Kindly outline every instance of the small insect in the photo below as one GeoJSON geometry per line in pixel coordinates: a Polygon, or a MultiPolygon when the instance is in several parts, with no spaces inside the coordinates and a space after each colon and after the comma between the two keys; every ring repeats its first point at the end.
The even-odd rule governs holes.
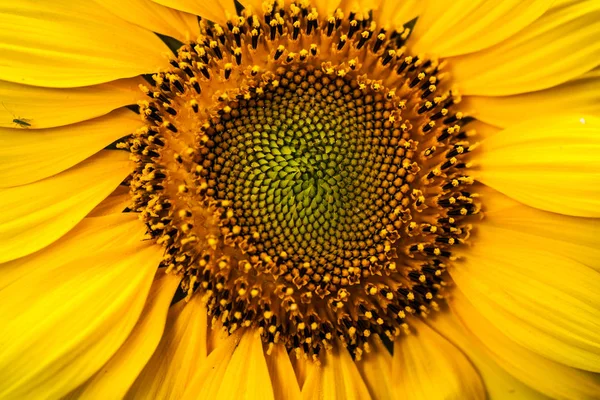
{"type": "Polygon", "coordinates": [[[31,127],[30,121],[32,121],[30,119],[26,119],[21,117],[16,117],[13,113],[8,110],[4,104],[5,103],[2,103],[3,107],[7,110],[6,111],[10,113],[13,117],[12,123],[13,123],[18,127],[25,129],[31,127]]]}

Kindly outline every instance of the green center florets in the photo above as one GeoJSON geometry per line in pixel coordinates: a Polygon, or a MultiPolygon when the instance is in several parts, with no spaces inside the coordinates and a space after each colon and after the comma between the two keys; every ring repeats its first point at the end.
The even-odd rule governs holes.
{"type": "Polygon", "coordinates": [[[318,294],[334,291],[341,286],[356,283],[360,278],[381,270],[392,256],[390,236],[401,225],[397,217],[407,186],[402,190],[408,172],[401,166],[410,164],[407,152],[411,145],[399,122],[389,121],[395,106],[391,96],[359,88],[359,82],[349,76],[333,78],[309,65],[302,68],[298,66],[266,81],[250,98],[231,101],[223,108],[219,118],[212,121],[204,130],[207,140],[195,162],[204,168],[200,175],[207,184],[205,194],[213,200],[230,200],[233,216],[223,223],[247,254],[273,258],[278,267],[272,273],[318,294]],[[253,235],[258,235],[260,240],[252,240],[253,235]]]}

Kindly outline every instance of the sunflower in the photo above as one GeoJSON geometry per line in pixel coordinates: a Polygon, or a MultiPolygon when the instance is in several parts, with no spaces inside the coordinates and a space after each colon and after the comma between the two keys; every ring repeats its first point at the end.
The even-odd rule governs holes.
{"type": "Polygon", "coordinates": [[[1,0],[0,5],[0,205],[0,399],[545,399],[600,399],[600,2],[596,0],[401,0],[220,0],[118,0],[72,1],[1,0]]]}

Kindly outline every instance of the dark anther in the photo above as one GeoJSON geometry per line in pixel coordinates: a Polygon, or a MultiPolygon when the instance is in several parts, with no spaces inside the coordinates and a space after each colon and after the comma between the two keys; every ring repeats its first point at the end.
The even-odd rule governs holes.
{"type": "Polygon", "coordinates": [[[166,92],[170,92],[171,90],[167,82],[168,81],[163,81],[163,82],[160,86],[161,89],[166,92]]]}
{"type": "Polygon", "coordinates": [[[358,44],[357,45],[357,49],[361,49],[366,43],[370,38],[370,35],[364,36],[361,35],[361,39],[360,39],[358,44]]]}
{"type": "Polygon", "coordinates": [[[178,132],[177,128],[171,123],[169,122],[166,127],[173,132],[176,133],[178,132]]]}
{"type": "Polygon", "coordinates": [[[428,108],[425,104],[423,105],[419,108],[417,112],[419,113],[417,114],[422,114],[428,110],[428,108]]]}
{"type": "Polygon", "coordinates": [[[184,91],[184,87],[180,81],[178,80],[173,80],[172,82],[175,87],[176,87],[179,92],[183,93],[184,91]]]}
{"type": "Polygon", "coordinates": [[[420,81],[421,80],[417,77],[416,77],[410,82],[409,86],[410,88],[414,88],[420,81]]]}
{"type": "Polygon", "coordinates": [[[215,46],[213,49],[214,52],[218,59],[219,58],[221,61],[223,58],[223,56],[221,50],[219,46],[215,46]]]}
{"type": "Polygon", "coordinates": [[[198,95],[199,94],[201,93],[201,88],[198,82],[194,81],[192,84],[192,86],[198,95]]]}
{"type": "Polygon", "coordinates": [[[384,41],[383,39],[382,39],[378,36],[375,43],[373,47],[373,52],[376,53],[379,51],[384,41]]]}
{"type": "Polygon", "coordinates": [[[403,72],[409,64],[404,60],[401,65],[397,68],[396,73],[398,74],[402,74],[403,72]]]}
{"type": "Polygon", "coordinates": [[[307,26],[307,33],[309,36],[314,28],[316,30],[318,26],[318,24],[317,20],[309,20],[307,26]]]}
{"type": "Polygon", "coordinates": [[[419,272],[415,271],[412,271],[408,273],[408,276],[412,281],[416,282],[420,282],[420,278],[419,280],[421,274],[419,272]]]}
{"type": "Polygon", "coordinates": [[[458,121],[456,114],[453,115],[447,118],[442,122],[447,125],[450,124],[454,123],[454,122],[458,121]]]}
{"type": "Polygon", "coordinates": [[[189,77],[194,77],[194,73],[189,66],[185,66],[184,71],[189,77]]]}
{"type": "Polygon", "coordinates": [[[388,52],[382,61],[382,65],[384,66],[388,64],[393,58],[393,56],[388,52]]]}
{"type": "Polygon", "coordinates": [[[427,124],[423,126],[422,129],[423,132],[426,133],[432,130],[433,126],[431,124],[427,124]]]}
{"type": "Polygon", "coordinates": [[[440,118],[445,115],[441,112],[443,111],[438,111],[438,112],[429,118],[432,120],[436,120],[440,118]]]}
{"type": "Polygon", "coordinates": [[[430,89],[430,87],[428,87],[423,93],[421,96],[421,99],[425,99],[426,98],[433,93],[432,92],[430,89]]]}
{"type": "Polygon", "coordinates": [[[153,112],[152,113],[148,115],[148,118],[158,123],[162,123],[163,121],[162,117],[159,115],[153,112]]]}
{"type": "Polygon", "coordinates": [[[163,147],[165,143],[160,139],[158,137],[154,136],[152,140],[152,144],[153,143],[157,145],[163,147]]]}
{"type": "Polygon", "coordinates": [[[441,169],[444,170],[450,168],[453,164],[454,162],[451,160],[446,161],[443,165],[442,163],[441,169]]]}
{"type": "Polygon", "coordinates": [[[446,139],[451,136],[450,131],[449,133],[449,128],[445,128],[442,133],[437,139],[438,142],[440,142],[446,139]]]}
{"type": "Polygon", "coordinates": [[[208,79],[210,79],[210,75],[208,69],[207,70],[206,66],[203,66],[200,70],[201,73],[208,79]]]}
{"type": "Polygon", "coordinates": [[[328,23],[327,30],[327,35],[329,38],[332,34],[335,27],[335,23],[330,20],[328,23]]]}

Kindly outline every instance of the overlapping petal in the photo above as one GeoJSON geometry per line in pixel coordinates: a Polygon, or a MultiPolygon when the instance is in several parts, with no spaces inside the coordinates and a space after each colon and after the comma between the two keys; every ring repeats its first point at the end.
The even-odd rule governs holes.
{"type": "Polygon", "coordinates": [[[573,217],[544,211],[527,206],[512,199],[488,187],[480,186],[476,189],[480,195],[485,208],[485,219],[482,223],[484,228],[489,226],[517,232],[521,237],[527,237],[526,241],[532,249],[549,249],[554,253],[576,261],[600,272],[600,219],[592,218],[573,217]]]}
{"type": "Polygon", "coordinates": [[[423,10],[408,43],[412,51],[416,54],[426,53],[444,57],[454,56],[479,51],[499,43],[517,33],[537,19],[551,6],[553,0],[505,0],[501,1],[491,0],[429,0],[424,2],[423,10]]]}
{"type": "Polygon", "coordinates": [[[70,399],[112,399],[123,398],[152,355],[162,336],[167,316],[168,309],[181,278],[176,275],[166,274],[162,268],[157,273],[147,298],[146,303],[138,321],[127,339],[106,364],[84,384],[71,394],[70,399]]]}
{"type": "Polygon", "coordinates": [[[489,355],[487,350],[480,340],[464,327],[454,314],[448,310],[444,311],[433,316],[430,320],[426,321],[431,327],[451,342],[464,353],[473,364],[481,377],[486,389],[488,399],[540,400],[549,400],[548,397],[530,387],[513,376],[496,362],[493,357],[489,355]]]}
{"type": "Polygon", "coordinates": [[[242,334],[241,339],[227,365],[227,367],[219,380],[212,380],[212,384],[205,386],[198,393],[197,399],[209,398],[224,399],[263,400],[275,400],[271,379],[263,350],[262,341],[258,332],[250,330],[242,334]]]}
{"type": "Polygon", "coordinates": [[[520,32],[495,46],[482,51],[463,56],[448,58],[448,64],[451,68],[453,81],[463,94],[491,96],[511,95],[545,89],[561,84],[577,77],[598,66],[600,58],[600,4],[594,0],[564,2],[553,8],[520,32]]]}
{"type": "Polygon", "coordinates": [[[525,204],[544,210],[568,215],[588,217],[600,217],[600,137],[600,118],[580,115],[559,116],[531,120],[511,127],[483,141],[480,148],[475,151],[473,158],[475,169],[472,173],[479,181],[525,204]]]}
{"type": "Polygon", "coordinates": [[[0,80],[0,128],[19,128],[12,120],[16,118],[27,119],[32,129],[51,128],[76,123],[104,115],[115,109],[128,105],[134,104],[145,96],[138,87],[139,84],[145,82],[141,77],[135,77],[91,86],[75,88],[49,88],[25,85],[0,80]]]}
{"type": "Polygon", "coordinates": [[[170,8],[197,15],[219,24],[225,25],[228,19],[236,16],[236,10],[233,0],[214,1],[194,0],[152,0],[153,2],[170,8]]]}
{"type": "Polygon", "coordinates": [[[521,381],[553,399],[576,400],[595,400],[600,392],[600,383],[598,379],[598,375],[566,366],[539,355],[519,345],[504,334],[504,328],[499,329],[490,323],[488,319],[474,308],[475,303],[470,303],[458,288],[453,294],[450,303],[452,310],[466,330],[472,333],[471,340],[479,340],[485,347],[486,353],[499,365],[506,371],[521,381]]]}
{"type": "Polygon", "coordinates": [[[61,240],[50,247],[25,258],[1,265],[0,318],[0,397],[6,399],[29,398],[60,398],[85,381],[103,365],[125,341],[142,311],[158,263],[162,257],[160,247],[138,240],[143,230],[135,216],[118,214],[113,216],[87,219],[61,240]]]}
{"type": "Polygon", "coordinates": [[[558,114],[578,114],[600,117],[600,69],[594,69],[579,77],[558,86],[543,90],[509,96],[465,96],[462,107],[480,120],[498,127],[505,128],[533,118],[540,118],[551,117],[558,114]]]}
{"type": "Polygon", "coordinates": [[[485,389],[479,375],[473,366],[463,353],[452,344],[421,321],[416,320],[411,323],[417,333],[399,339],[395,342],[392,366],[392,375],[395,383],[394,392],[399,398],[412,400],[447,399],[471,399],[476,400],[485,398],[485,389]]]}
{"type": "Polygon", "coordinates": [[[302,399],[309,400],[343,399],[352,400],[370,400],[371,396],[367,387],[356,365],[352,359],[347,349],[339,343],[331,352],[323,354],[322,361],[322,365],[314,365],[311,369],[302,388],[302,399]]]}
{"type": "Polygon", "coordinates": [[[207,353],[207,315],[205,305],[200,296],[193,296],[189,303],[182,301],[173,306],[169,311],[164,334],[152,357],[128,392],[126,399],[146,399],[150,398],[171,399],[181,399],[193,376],[204,363],[207,353]]]}
{"type": "Polygon", "coordinates": [[[597,289],[600,285],[600,273],[584,264],[554,251],[551,246],[536,246],[535,236],[508,229],[497,227],[483,222],[479,224],[471,246],[465,251],[463,259],[456,262],[450,273],[459,288],[472,303],[474,307],[515,342],[551,360],[580,369],[600,372],[600,296],[597,289]]]}
{"type": "Polygon", "coordinates": [[[105,7],[114,14],[123,19],[146,29],[165,35],[170,36],[184,42],[191,39],[196,39],[199,33],[199,27],[196,15],[187,13],[163,6],[150,0],[128,0],[125,2],[118,0],[93,0],[105,7]]]}
{"type": "Polygon", "coordinates": [[[117,17],[95,3],[89,2],[75,2],[67,0],[57,0],[50,2],[41,2],[34,0],[22,0],[18,1],[4,0],[0,2],[0,51],[3,61],[0,65],[0,80],[30,85],[50,87],[74,87],[92,85],[143,74],[156,72],[159,68],[168,66],[168,59],[165,55],[169,50],[153,32],[137,26],[117,17]]]}
{"type": "Polygon", "coordinates": [[[392,356],[378,336],[373,335],[370,345],[371,351],[363,354],[361,359],[356,361],[357,366],[366,384],[373,399],[380,400],[394,398],[395,388],[395,381],[392,372],[392,356]]]}
{"type": "Polygon", "coordinates": [[[274,345],[270,352],[266,357],[266,361],[268,368],[274,396],[278,400],[301,400],[301,393],[289,355],[284,345],[280,344],[274,345]]]}
{"type": "Polygon", "coordinates": [[[213,395],[208,398],[214,398],[220,387],[220,383],[225,375],[227,368],[235,350],[240,340],[240,336],[237,332],[236,334],[226,337],[209,355],[198,370],[185,390],[182,400],[200,400],[205,395],[213,395]]]}
{"type": "Polygon", "coordinates": [[[59,174],[31,184],[0,190],[0,208],[4,209],[0,224],[0,263],[30,254],[54,242],[71,229],[80,221],[98,204],[111,193],[130,172],[127,152],[105,150],[76,166],[59,174]]]}
{"type": "Polygon", "coordinates": [[[112,112],[108,115],[76,124],[55,128],[17,132],[13,129],[7,128],[0,128],[0,188],[26,185],[53,176],[66,170],[98,152],[123,136],[129,135],[144,124],[137,115],[127,109],[123,109],[112,112]]]}

